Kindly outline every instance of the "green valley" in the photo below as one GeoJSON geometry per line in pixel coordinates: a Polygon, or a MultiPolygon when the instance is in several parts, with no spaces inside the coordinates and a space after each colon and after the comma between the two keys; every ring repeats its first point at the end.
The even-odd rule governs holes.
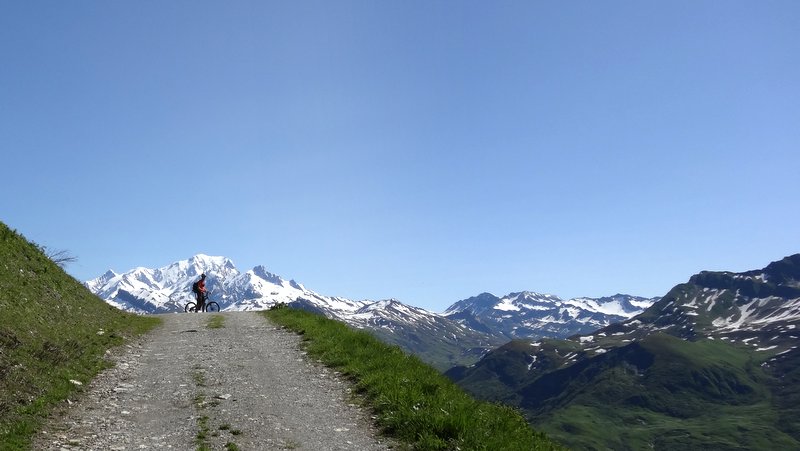
{"type": "Polygon", "coordinates": [[[471,367],[455,367],[446,374],[476,397],[520,407],[532,424],[573,449],[713,449],[717,450],[754,449],[800,449],[800,419],[797,403],[800,398],[800,353],[797,349],[797,338],[798,270],[799,254],[774,263],[763,270],[744,273],[703,273],[676,287],[644,313],[624,323],[612,325],[588,335],[571,337],[567,340],[515,341],[495,350],[471,367]]]}

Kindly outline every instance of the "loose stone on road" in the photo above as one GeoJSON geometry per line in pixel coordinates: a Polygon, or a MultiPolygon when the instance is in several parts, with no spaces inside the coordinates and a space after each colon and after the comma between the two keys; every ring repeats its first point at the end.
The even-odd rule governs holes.
{"type": "Polygon", "coordinates": [[[280,450],[387,450],[391,445],[388,440],[377,435],[366,410],[354,404],[349,394],[350,385],[330,369],[309,361],[300,347],[300,337],[271,324],[266,318],[255,312],[162,315],[163,325],[117,354],[115,367],[103,372],[88,386],[85,394],[49,422],[35,440],[34,449],[67,450],[202,449],[280,450]],[[222,328],[208,328],[208,320],[217,315],[223,316],[222,328]]]}

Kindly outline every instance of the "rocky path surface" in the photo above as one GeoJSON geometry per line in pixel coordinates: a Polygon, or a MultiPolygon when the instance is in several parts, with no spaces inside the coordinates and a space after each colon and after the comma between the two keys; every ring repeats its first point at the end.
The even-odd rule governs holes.
{"type": "Polygon", "coordinates": [[[273,325],[261,315],[251,312],[164,315],[161,326],[117,355],[115,367],[103,372],[88,386],[85,394],[49,423],[36,438],[34,450],[137,450],[141,449],[212,450],[386,450],[391,446],[386,439],[377,436],[367,412],[351,402],[349,385],[329,369],[309,361],[300,347],[300,338],[273,325]],[[215,316],[222,327],[208,327],[215,316]]]}

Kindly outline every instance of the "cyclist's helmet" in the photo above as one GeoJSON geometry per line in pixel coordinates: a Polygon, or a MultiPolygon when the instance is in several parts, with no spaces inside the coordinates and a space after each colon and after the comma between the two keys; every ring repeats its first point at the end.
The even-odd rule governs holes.
{"type": "Polygon", "coordinates": [[[201,278],[204,279],[206,278],[206,274],[202,273],[204,274],[201,274],[201,278]]]}

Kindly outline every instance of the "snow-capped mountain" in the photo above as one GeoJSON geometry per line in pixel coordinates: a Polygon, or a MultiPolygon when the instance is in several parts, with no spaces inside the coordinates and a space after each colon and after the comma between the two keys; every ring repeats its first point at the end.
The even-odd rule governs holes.
{"type": "MultiPolygon", "coordinates": [[[[563,340],[545,339],[532,343],[526,342],[525,360],[528,371],[537,370],[545,372],[567,367],[615,352],[624,352],[632,345],[668,339],[687,343],[708,342],[733,345],[735,349],[754,354],[754,359],[762,361],[762,368],[778,367],[788,359],[795,359],[800,364],[800,289],[800,253],[772,263],[763,269],[740,273],[704,271],[691,277],[688,282],[677,285],[645,310],[632,318],[585,333],[572,335],[563,340]],[[570,351],[558,353],[557,349],[570,351]]],[[[616,308],[614,302],[624,307],[624,299],[617,296],[596,301],[608,308],[616,308]]],[[[510,305],[521,306],[516,297],[511,300],[504,298],[494,304],[502,311],[510,305]]],[[[491,305],[489,295],[482,295],[481,306],[491,305]]],[[[463,301],[467,307],[474,308],[474,299],[463,301]]],[[[537,304],[527,304],[529,309],[537,304]]],[[[630,302],[645,302],[641,299],[630,302]]]]}
{"type": "MultiPolygon", "coordinates": [[[[700,272],[677,286],[639,315],[592,332],[561,339],[516,340],[490,352],[474,365],[451,368],[446,374],[465,389],[481,399],[509,403],[523,410],[531,422],[567,445],[577,449],[601,447],[611,449],[631,448],[633,436],[641,439],[633,448],[676,449],[799,449],[800,433],[796,400],[800,398],[800,254],[795,254],[753,272],[700,272]],[[589,423],[602,425],[598,434],[587,437],[573,433],[589,423]],[[664,434],[677,424],[694,434],[664,434]],[[736,428],[720,427],[736,421],[736,428]]],[[[496,303],[503,308],[514,305],[514,301],[496,303]]],[[[481,305],[494,309],[485,299],[481,305]]]]}
{"type": "Polygon", "coordinates": [[[621,294],[600,298],[579,298],[564,300],[554,295],[529,292],[520,292],[507,295],[502,298],[486,293],[457,302],[447,309],[444,314],[449,318],[474,329],[490,333],[501,334],[509,338],[537,338],[541,337],[562,338],[579,333],[587,333],[617,322],[622,321],[641,313],[660,298],[651,299],[621,294]]]}
{"type": "Polygon", "coordinates": [[[121,274],[111,271],[85,283],[91,291],[120,309],[138,313],[159,313],[182,312],[185,304],[193,300],[191,286],[204,272],[210,300],[218,302],[223,311],[264,310],[280,302],[320,313],[362,329],[370,330],[389,342],[397,344],[443,369],[456,364],[475,359],[511,338],[565,337],[573,334],[590,332],[639,313],[655,300],[623,295],[597,299],[587,298],[563,300],[555,296],[529,292],[513,293],[501,298],[486,293],[455,303],[442,314],[404,304],[396,300],[360,301],[322,295],[293,280],[287,280],[260,265],[241,273],[230,259],[201,254],[157,269],[139,267],[121,274]]]}
{"type": "Polygon", "coordinates": [[[702,338],[707,338],[745,344],[762,350],[793,349],[800,332],[793,332],[800,324],[800,254],[796,254],[770,264],[763,269],[740,273],[704,271],[691,277],[687,283],[677,285],[669,293],[639,316],[605,328],[596,334],[597,338],[610,335],[621,336],[633,341],[656,332],[661,332],[691,340],[702,338]]]}
{"type": "Polygon", "coordinates": [[[366,305],[352,314],[340,318],[355,327],[371,330],[384,341],[401,346],[408,351],[420,356],[443,371],[462,362],[475,361],[488,351],[506,342],[503,338],[474,329],[449,319],[440,314],[404,304],[394,299],[380,301],[366,305]]]}
{"type": "Polygon", "coordinates": [[[398,345],[444,370],[458,363],[476,360],[488,350],[501,344],[503,340],[454,322],[437,313],[404,304],[396,300],[368,301],[355,301],[344,298],[325,296],[308,289],[294,280],[286,280],[260,265],[242,274],[229,258],[213,257],[202,254],[158,269],[139,268],[120,274],[110,271],[85,283],[89,289],[112,305],[124,310],[139,313],[159,313],[182,312],[186,303],[193,300],[191,286],[204,272],[210,300],[218,302],[223,311],[264,310],[280,302],[299,308],[316,312],[358,328],[372,331],[387,341],[398,345]]]}
{"type": "Polygon", "coordinates": [[[325,309],[344,313],[355,311],[368,303],[319,295],[293,280],[285,280],[279,276],[271,273],[261,265],[243,273],[238,270],[230,259],[199,254],[187,260],[179,261],[159,269],[139,268],[120,274],[110,270],[101,276],[85,283],[90,290],[111,304],[125,310],[140,313],[162,313],[183,311],[183,306],[192,299],[191,286],[204,272],[207,276],[206,282],[210,300],[218,302],[223,310],[236,311],[266,309],[279,302],[290,303],[302,298],[313,299],[325,309]]]}

